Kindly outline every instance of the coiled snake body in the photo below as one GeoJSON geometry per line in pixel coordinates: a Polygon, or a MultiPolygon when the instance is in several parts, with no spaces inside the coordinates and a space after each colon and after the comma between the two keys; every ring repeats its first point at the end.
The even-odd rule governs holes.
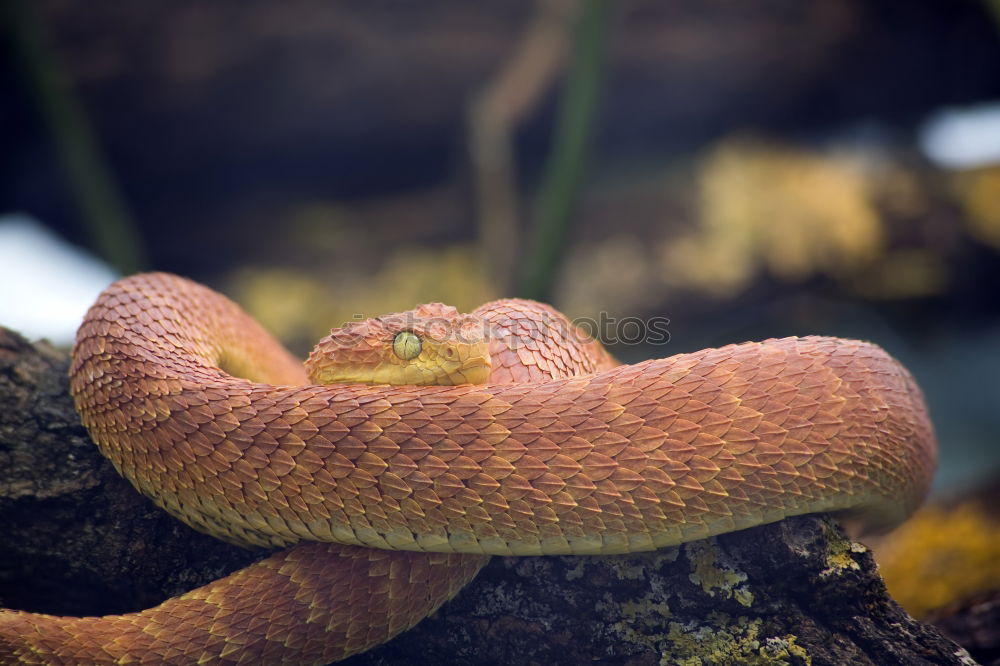
{"type": "MultiPolygon", "coordinates": [[[[176,276],[146,273],[109,286],[90,310],[77,336],[70,385],[81,418],[102,451],[136,487],[185,523],[239,544],[296,545],[226,578],[140,613],[100,618],[65,618],[0,610],[0,663],[325,663],[366,649],[415,624],[463,587],[491,554],[622,553],[672,545],[810,512],[843,511],[874,529],[895,525],[917,506],[927,490],[935,461],[935,443],[921,394],[907,371],[874,344],[830,338],[794,338],[742,344],[617,367],[598,345],[579,340],[555,311],[523,301],[497,301],[473,314],[502,334],[490,340],[490,383],[452,386],[308,385],[303,368],[235,304],[206,288],[176,276]]],[[[460,378],[481,382],[483,366],[453,350],[446,352],[460,378]]],[[[411,355],[408,338],[398,340],[397,354],[411,355]]]]}

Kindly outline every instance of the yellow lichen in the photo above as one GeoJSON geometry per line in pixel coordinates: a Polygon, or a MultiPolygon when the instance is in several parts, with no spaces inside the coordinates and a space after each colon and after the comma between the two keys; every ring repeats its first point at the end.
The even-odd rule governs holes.
{"type": "Polygon", "coordinates": [[[792,657],[796,657],[800,659],[807,665],[811,664],[811,658],[805,648],[796,644],[796,636],[788,635],[782,638],[769,638],[765,640],[765,647],[761,649],[770,655],[777,658],[792,657]]]}
{"type": "Polygon", "coordinates": [[[703,591],[707,594],[714,597],[718,594],[721,598],[732,598],[742,605],[748,607],[752,605],[754,598],[748,587],[740,584],[747,580],[747,575],[728,566],[719,564],[716,557],[717,553],[714,538],[687,544],[686,552],[691,565],[692,573],[688,576],[692,582],[701,586],[703,591]]]}
{"type": "Polygon", "coordinates": [[[753,593],[745,586],[740,586],[733,589],[733,598],[744,607],[750,607],[754,601],[753,593]]]}
{"type": "Polygon", "coordinates": [[[873,544],[873,551],[890,593],[910,613],[918,618],[933,610],[977,592],[1000,588],[1000,532],[996,521],[979,502],[966,502],[951,508],[930,505],[918,512],[893,533],[873,544]]]}
{"type": "Polygon", "coordinates": [[[860,566],[850,554],[865,552],[865,547],[846,538],[836,538],[832,532],[826,554],[826,560],[827,568],[819,574],[824,578],[838,573],[845,569],[860,570],[860,566]]]}
{"type": "Polygon", "coordinates": [[[665,602],[655,600],[651,598],[645,598],[632,601],[627,601],[619,605],[623,616],[621,620],[612,624],[610,628],[621,640],[652,649],[656,649],[667,636],[657,629],[664,626],[664,621],[672,616],[669,606],[665,602]]]}
{"type": "Polygon", "coordinates": [[[790,666],[794,664],[811,665],[811,658],[805,649],[796,644],[796,638],[793,634],[777,637],[761,637],[762,621],[741,616],[735,619],[721,612],[714,612],[707,617],[708,625],[672,622],[667,637],[670,649],[661,654],[660,664],[664,666],[668,664],[682,666],[724,666],[735,665],[766,666],[790,666]]]}

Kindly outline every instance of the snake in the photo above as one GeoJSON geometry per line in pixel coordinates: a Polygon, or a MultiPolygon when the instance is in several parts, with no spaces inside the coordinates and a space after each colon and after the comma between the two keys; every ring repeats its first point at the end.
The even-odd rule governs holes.
{"type": "Polygon", "coordinates": [[[730,345],[623,365],[550,306],[514,299],[491,302],[466,315],[438,303],[336,329],[314,349],[305,367],[230,299],[191,280],[159,272],[123,278],[102,292],[80,326],[72,356],[69,387],[82,421],[103,455],[141,492],[188,525],[238,545],[285,548],[256,564],[139,613],[80,619],[0,609],[0,663],[53,664],[101,663],[324,664],[369,649],[421,621],[472,579],[491,555],[618,554],[672,546],[807,513],[832,512],[866,531],[890,529],[917,508],[928,491],[936,462],[936,441],[921,391],[908,371],[880,347],[867,342],[820,336],[793,337],[730,345]]]}

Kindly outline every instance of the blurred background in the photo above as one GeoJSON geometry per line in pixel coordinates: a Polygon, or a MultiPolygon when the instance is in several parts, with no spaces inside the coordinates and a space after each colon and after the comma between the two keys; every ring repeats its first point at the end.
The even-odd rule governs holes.
{"type": "MultiPolygon", "coordinates": [[[[887,348],[914,372],[927,394],[943,449],[938,498],[996,485],[1000,454],[1000,6],[998,0],[847,0],[723,2],[719,0],[560,0],[272,2],[2,0],[5,50],[0,73],[0,323],[67,346],[86,306],[115,276],[148,269],[177,272],[212,286],[236,300],[301,355],[332,326],[438,299],[467,310],[491,298],[517,295],[547,300],[573,317],[668,317],[670,340],[658,345],[608,342],[619,359],[632,361],[769,336],[824,334],[870,339],[887,348]]],[[[993,534],[978,564],[1000,582],[1000,553],[994,527],[973,522],[972,532],[993,534]]]]}

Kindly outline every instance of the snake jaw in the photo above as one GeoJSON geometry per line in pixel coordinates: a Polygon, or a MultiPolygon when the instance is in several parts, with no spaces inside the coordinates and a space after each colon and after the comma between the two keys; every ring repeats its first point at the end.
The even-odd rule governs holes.
{"type": "Polygon", "coordinates": [[[492,364],[489,356],[477,356],[476,358],[466,361],[461,368],[455,371],[452,376],[459,377],[464,381],[455,382],[455,384],[482,384],[487,382],[492,372],[492,364]]]}

